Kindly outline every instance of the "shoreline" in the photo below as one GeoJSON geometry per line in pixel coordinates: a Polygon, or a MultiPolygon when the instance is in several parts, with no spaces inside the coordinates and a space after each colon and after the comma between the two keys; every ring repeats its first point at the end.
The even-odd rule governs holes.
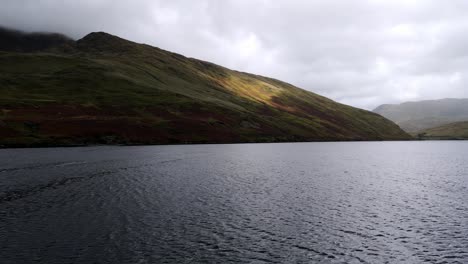
{"type": "Polygon", "coordinates": [[[387,140],[326,140],[304,141],[282,141],[260,142],[209,142],[203,143],[197,142],[175,143],[152,143],[144,144],[146,143],[138,144],[71,144],[45,144],[23,145],[0,145],[0,150],[11,149],[25,149],[48,148],[66,148],[89,147],[120,147],[143,146],[170,146],[193,145],[223,145],[246,144],[271,144],[302,143],[332,143],[357,142],[355,143],[364,142],[412,142],[416,141],[420,142],[427,141],[464,141],[468,139],[399,139],[391,140],[385,139],[387,140]]]}

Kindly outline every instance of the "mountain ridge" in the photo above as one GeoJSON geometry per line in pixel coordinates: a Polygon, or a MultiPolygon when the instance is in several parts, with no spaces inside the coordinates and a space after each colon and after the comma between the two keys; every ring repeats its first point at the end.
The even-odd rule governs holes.
{"type": "Polygon", "coordinates": [[[28,33],[17,30],[10,29],[0,26],[0,39],[2,40],[0,43],[0,51],[21,52],[36,52],[45,51],[54,48],[70,49],[72,45],[73,46],[75,42],[74,40],[62,34],[57,33],[43,32],[38,32],[28,33]]]}
{"type": "Polygon", "coordinates": [[[0,86],[4,92],[0,99],[0,145],[57,145],[102,143],[115,144],[213,143],[346,140],[386,140],[409,139],[408,135],[392,122],[374,113],[335,102],[327,98],[272,78],[236,71],[211,63],[163,50],[159,48],[133,42],[102,32],[93,32],[76,41],[66,49],[51,47],[45,51],[24,53],[7,51],[0,52],[0,86]]]}

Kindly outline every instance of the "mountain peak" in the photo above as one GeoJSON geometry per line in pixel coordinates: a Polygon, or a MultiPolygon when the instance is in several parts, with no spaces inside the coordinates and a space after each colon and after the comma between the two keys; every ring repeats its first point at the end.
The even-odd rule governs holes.
{"type": "Polygon", "coordinates": [[[88,34],[77,42],[78,49],[83,51],[90,52],[106,52],[115,53],[128,52],[134,49],[138,44],[121,38],[110,34],[105,32],[93,32],[88,34]]]}
{"type": "Polygon", "coordinates": [[[78,41],[86,40],[90,40],[95,39],[93,40],[99,39],[103,40],[104,39],[122,39],[116,36],[102,31],[97,31],[99,32],[92,32],[88,34],[78,41]]]}

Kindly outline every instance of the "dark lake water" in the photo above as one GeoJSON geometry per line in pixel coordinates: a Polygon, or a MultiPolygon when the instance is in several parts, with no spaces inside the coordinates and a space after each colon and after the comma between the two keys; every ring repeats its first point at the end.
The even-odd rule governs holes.
{"type": "Polygon", "coordinates": [[[368,142],[212,145],[60,148],[40,149],[0,149],[0,263],[292,263],[422,263],[468,263],[468,142],[454,141],[426,142],[368,142]]]}

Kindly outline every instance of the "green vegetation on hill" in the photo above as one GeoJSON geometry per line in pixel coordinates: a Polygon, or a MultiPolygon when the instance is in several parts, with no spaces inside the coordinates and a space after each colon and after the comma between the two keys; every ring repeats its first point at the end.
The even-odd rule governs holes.
{"type": "Polygon", "coordinates": [[[418,138],[423,139],[468,139],[468,121],[464,122],[458,122],[452,123],[437,127],[428,129],[421,131],[417,134],[418,138]]]}
{"type": "Polygon", "coordinates": [[[274,79],[231,70],[214,64],[186,57],[143,44],[138,44],[101,32],[91,34],[73,43],[67,41],[28,53],[17,52],[21,47],[6,49],[0,53],[0,145],[8,146],[93,144],[97,143],[116,144],[140,144],[250,142],[347,140],[393,140],[410,138],[397,125],[377,114],[345,105],[274,79]]]}

